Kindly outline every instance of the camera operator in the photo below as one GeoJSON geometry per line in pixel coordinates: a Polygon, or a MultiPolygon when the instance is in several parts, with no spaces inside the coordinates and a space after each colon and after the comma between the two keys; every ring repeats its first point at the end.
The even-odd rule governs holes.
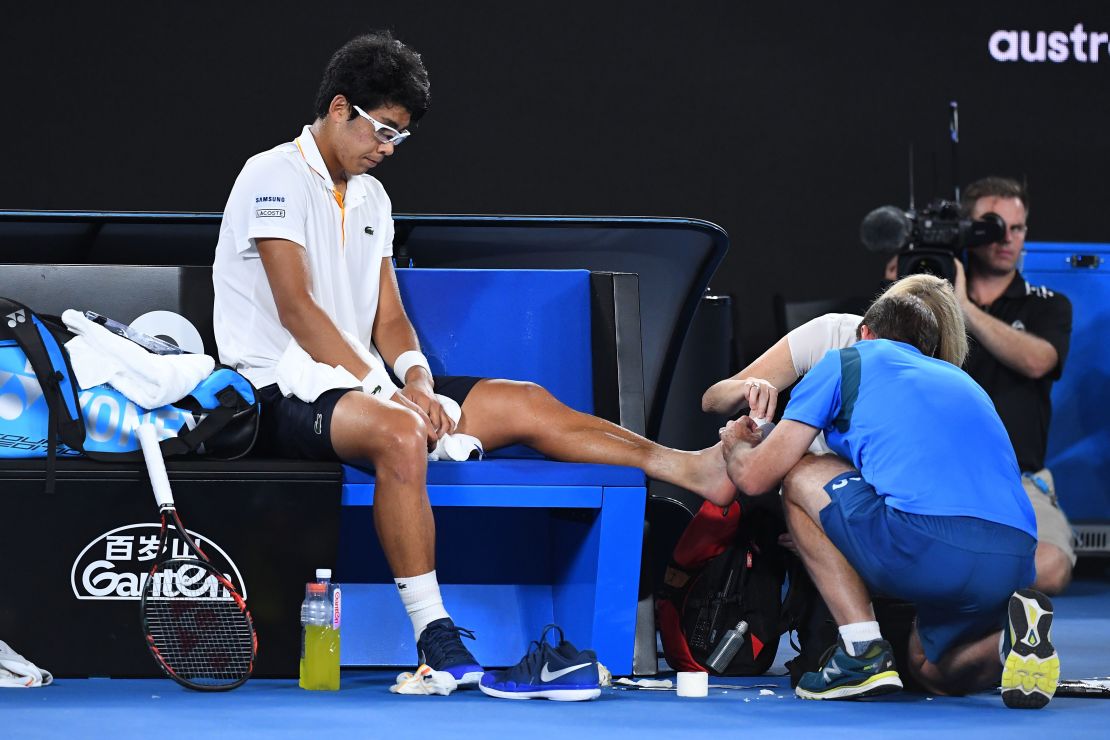
{"type": "Polygon", "coordinates": [[[1075,559],[1071,528],[1058,505],[1051,473],[1044,467],[1051,408],[1050,393],[1053,382],[1061,376],[1068,350],[1072,321],[1071,303],[1065,296],[1027,282],[1016,267],[1024,249],[1029,203],[1025,187],[1013,179],[990,176],[970,184],[963,193],[961,206],[967,216],[978,220],[988,213],[996,213],[1006,223],[1002,241],[969,248],[966,281],[962,269],[957,268],[956,291],[971,339],[965,370],[987,391],[1006,427],[1023,473],[1023,484],[1033,504],[1038,523],[1037,576],[1035,588],[1049,594],[1060,594],[1070,582],[1075,559]]]}

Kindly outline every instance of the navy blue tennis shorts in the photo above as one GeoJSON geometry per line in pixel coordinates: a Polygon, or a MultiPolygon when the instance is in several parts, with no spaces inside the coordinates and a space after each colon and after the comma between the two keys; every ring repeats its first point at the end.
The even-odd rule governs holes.
{"type": "MultiPolygon", "coordinates": [[[[331,443],[330,431],[332,416],[339,400],[346,393],[360,389],[335,389],[324,392],[312,404],[293,397],[285,398],[276,384],[260,388],[259,397],[261,404],[259,437],[256,447],[258,454],[277,457],[325,461],[340,461],[331,443]]],[[[472,389],[483,378],[470,376],[434,376],[435,393],[452,398],[461,406],[472,389]]]]}
{"type": "Polygon", "coordinates": [[[888,596],[914,602],[917,607],[917,626],[927,658],[934,664],[953,646],[985,636],[1006,626],[1006,606],[1011,593],[1033,582],[1036,539],[1018,529],[972,517],[911,514],[887,506],[882,496],[854,470],[835,477],[824,487],[832,502],[820,512],[821,523],[828,537],[852,565],[874,595],[888,596]]]}

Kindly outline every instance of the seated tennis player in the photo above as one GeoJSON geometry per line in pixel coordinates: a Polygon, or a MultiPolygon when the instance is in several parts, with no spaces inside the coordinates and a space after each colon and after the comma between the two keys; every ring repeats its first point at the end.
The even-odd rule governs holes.
{"type": "Polygon", "coordinates": [[[221,361],[239,370],[259,388],[263,406],[260,443],[281,456],[374,466],[376,473],[374,516],[377,532],[416,635],[420,662],[451,673],[462,683],[476,683],[483,669],[463,644],[442,602],[435,572],[435,527],[426,489],[427,452],[446,433],[477,436],[487,450],[521,442],[556,460],[632,466],[710,498],[731,500],[735,494],[718,447],[690,453],[664,448],[610,422],[570,409],[532,383],[470,377],[433,377],[401,302],[391,259],[394,229],[390,201],[379,181],[368,174],[396,151],[429,107],[429,80],[420,56],[385,32],[357,37],[337,51],[326,68],[315,104],[316,118],[295,139],[249,159],[236,181],[225,208],[213,270],[215,292],[214,325],[221,361]],[[280,387],[293,374],[316,391],[288,396],[280,387]],[[453,422],[438,394],[461,405],[461,420],[453,422]],[[384,360],[404,387],[395,394],[382,365],[384,360]],[[337,368],[354,383],[334,380],[337,368]]]}

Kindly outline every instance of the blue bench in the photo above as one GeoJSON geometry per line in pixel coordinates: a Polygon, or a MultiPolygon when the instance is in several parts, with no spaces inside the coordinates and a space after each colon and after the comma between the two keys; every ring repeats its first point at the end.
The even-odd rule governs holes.
{"type": "MultiPolygon", "coordinates": [[[[515,447],[493,453],[484,460],[464,463],[440,462],[429,464],[428,491],[437,519],[437,567],[446,604],[456,622],[477,632],[476,658],[490,666],[514,664],[549,621],[559,623],[576,646],[595,648],[601,661],[617,674],[632,672],[646,483],[641,470],[612,466],[546,461],[527,448],[515,447]]],[[[397,271],[403,299],[434,373],[508,378],[538,382],[573,409],[594,412],[594,360],[591,349],[590,273],[586,271],[409,269],[397,271]]],[[[345,620],[342,648],[343,665],[411,665],[416,655],[411,629],[376,540],[372,524],[373,472],[345,465],[340,552],[336,578],[344,583],[345,620]]]]}
{"type": "MultiPolygon", "coordinates": [[[[509,285],[514,300],[488,303],[474,290],[463,301],[445,304],[458,288],[449,281],[431,302],[400,278],[413,317],[439,369],[538,380],[566,402],[650,437],[658,437],[670,380],[689,321],[710,277],[728,249],[726,235],[713,224],[690,219],[581,217],[451,216],[398,214],[395,247],[399,260],[468,272],[480,269],[589,268],[588,312],[582,276],[572,294],[554,294],[539,280],[545,299],[529,307],[529,281],[509,285]],[[562,316],[573,305],[575,331],[565,331],[579,348],[589,346],[587,331],[592,332],[592,357],[573,366],[547,342],[534,342],[530,315],[562,316]],[[454,351],[428,320],[438,308],[450,328],[471,327],[468,316],[481,316],[481,332],[454,351]],[[492,328],[508,317],[514,324],[500,335],[502,354],[480,351],[500,339],[492,328]]],[[[631,622],[627,599],[640,553],[642,519],[630,517],[618,530],[633,545],[613,545],[613,497],[643,485],[637,471],[625,471],[631,478],[594,477],[603,471],[583,469],[579,479],[553,481],[534,453],[524,479],[533,494],[539,485],[558,485],[564,506],[538,506],[513,494],[515,507],[444,505],[437,466],[430,472],[439,533],[439,570],[452,611],[461,623],[480,628],[477,656],[490,665],[515,662],[538,627],[552,619],[564,623],[576,643],[593,642],[611,668],[626,672],[624,626],[631,622]],[[513,590],[545,594],[512,631],[490,620],[532,603],[513,590]],[[569,491],[580,483],[602,491],[602,503],[584,507],[569,491]],[[620,614],[621,630],[607,628],[609,614],[620,614]],[[474,600],[463,594],[474,584],[483,592],[474,600]],[[576,616],[589,621],[589,628],[578,628],[576,616]],[[596,606],[586,598],[601,589],[596,606]]],[[[0,295],[18,298],[46,314],[83,306],[128,323],[153,309],[180,314],[199,331],[207,353],[213,354],[211,265],[220,222],[219,213],[157,213],[0,211],[0,295]]],[[[248,477],[269,495],[299,494],[313,503],[312,513],[339,517],[341,466],[248,458],[224,464],[202,459],[170,462],[173,483],[196,489],[197,502],[183,489],[190,525],[202,531],[217,527],[220,543],[240,561],[251,584],[251,602],[264,644],[255,675],[290,676],[299,650],[297,609],[313,567],[340,562],[338,577],[374,588],[391,582],[370,524],[370,497],[343,507],[344,555],[338,559],[335,528],[306,529],[304,515],[287,513],[260,529],[227,526],[229,517],[204,512],[203,501],[220,500],[225,487],[248,477]],[[276,571],[274,557],[288,558],[276,571]]],[[[124,650],[126,629],[110,640],[88,640],[101,623],[126,625],[134,616],[132,603],[81,602],[79,624],[47,663],[62,675],[144,675],[154,669],[146,653],[124,650]]],[[[77,490],[127,475],[127,486],[101,488],[142,508],[113,510],[122,523],[141,520],[149,507],[143,471],[62,460],[62,488],[77,490]]],[[[42,461],[14,461],[0,476],[10,481],[0,502],[16,505],[41,490],[42,461]]],[[[650,596],[639,601],[634,670],[652,674],[657,663],[650,596]]],[[[60,599],[68,620],[74,619],[66,577],[54,577],[42,558],[35,560],[31,579],[45,584],[42,596],[60,599]]],[[[82,526],[58,534],[55,550],[71,558],[101,531],[90,517],[70,517],[82,526]]],[[[403,637],[408,628],[388,629],[401,607],[393,599],[367,604],[375,638],[403,637]]],[[[367,660],[359,625],[349,619],[345,644],[350,663],[367,660]]],[[[415,656],[406,646],[389,661],[408,666],[415,656]]],[[[235,512],[269,511],[253,499],[235,512]]],[[[360,586],[349,589],[349,604],[358,603],[360,586]]],[[[505,456],[527,457],[528,450],[500,451],[505,456]]],[[[519,478],[487,478],[502,486],[519,478]]],[[[655,500],[670,508],[670,492],[655,500]]],[[[569,475],[574,465],[551,467],[569,475]]]]}

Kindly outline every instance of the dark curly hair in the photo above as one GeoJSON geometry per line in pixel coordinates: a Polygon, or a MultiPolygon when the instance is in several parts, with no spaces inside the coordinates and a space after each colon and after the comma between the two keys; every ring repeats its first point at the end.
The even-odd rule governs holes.
{"type": "MultiPolygon", "coordinates": [[[[388,29],[361,35],[348,42],[335,52],[327,65],[318,92],[315,105],[317,119],[326,117],[331,101],[338,95],[344,95],[352,104],[356,104],[368,111],[387,105],[399,105],[408,111],[414,123],[420,119],[430,106],[430,87],[427,72],[419,54],[394,38],[388,29]]],[[[349,117],[357,115],[352,109],[349,117]]]]}

